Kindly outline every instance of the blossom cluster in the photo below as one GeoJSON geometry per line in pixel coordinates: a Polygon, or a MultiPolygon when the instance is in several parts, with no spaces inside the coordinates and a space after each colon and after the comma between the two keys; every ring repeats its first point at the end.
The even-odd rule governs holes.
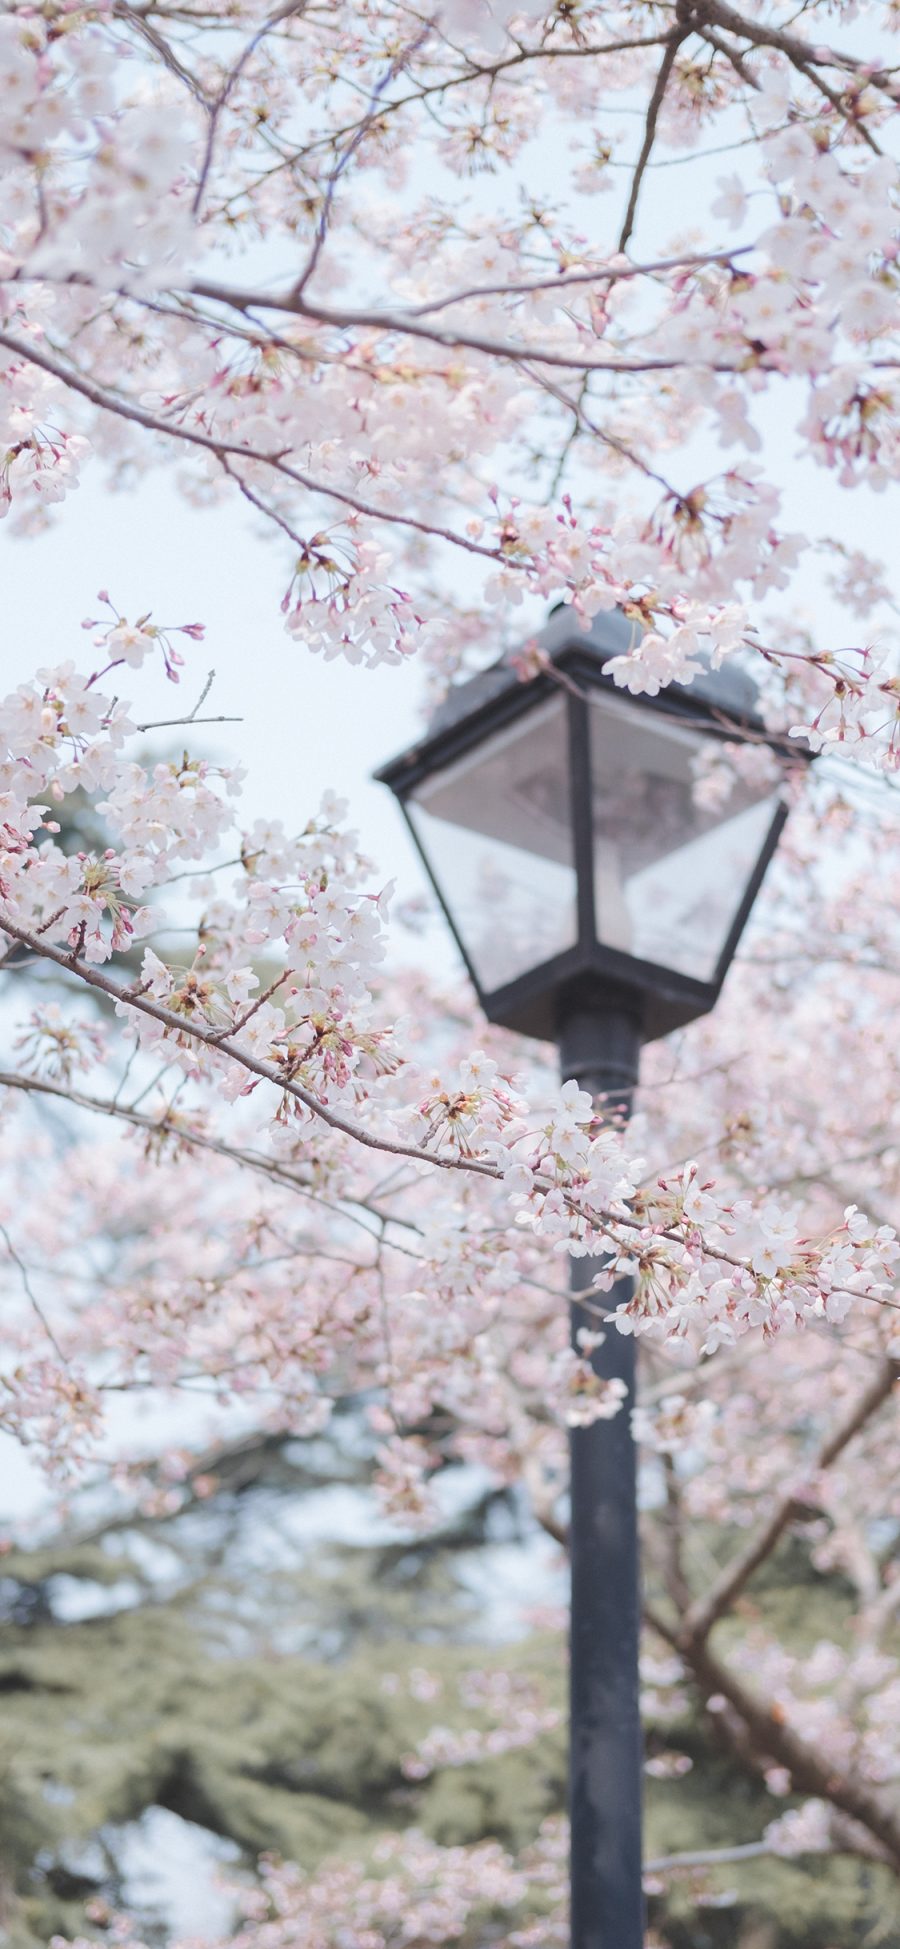
{"type": "MultiPolygon", "coordinates": [[[[637,641],[620,677],[638,692],[690,678],[698,648],[714,657],[749,645],[788,676],[777,629],[760,636],[753,605],[788,591],[811,539],[787,529],[756,406],[782,397],[810,457],[843,484],[882,487],[897,475],[898,232],[895,161],[886,138],[898,93],[890,62],[814,39],[823,0],[783,31],[731,8],[725,28],[700,11],[668,58],[665,23],[649,31],[639,0],[592,0],[587,11],[453,0],[413,27],[403,5],[335,9],[326,64],[304,8],[275,26],[254,0],[226,12],[213,3],[153,29],[101,7],[9,8],[0,22],[0,77],[8,107],[0,217],[0,504],[31,528],[71,491],[89,454],[129,472],[178,453],[187,491],[205,503],[238,493],[278,534],[287,551],[286,629],[311,650],[372,665],[421,654],[446,670],[468,647],[456,569],[471,571],[473,597],[508,608],[528,596],[566,600],[584,620],[618,602],[634,617],[637,641]],[[643,158],[619,230],[587,240],[580,199],[628,174],[615,112],[645,93],[658,146],[683,153],[709,125],[750,156],[694,199],[696,230],[646,263],[630,236],[651,189],[643,158]],[[566,195],[549,207],[529,155],[537,131],[556,147],[568,126],[596,128],[589,166],[575,147],[566,195]],[[722,473],[669,478],[670,452],[696,435],[739,451],[722,473]],[[501,195],[461,207],[455,177],[487,169],[501,176],[501,195]],[[293,267],[282,275],[246,273],[247,260],[293,267]],[[427,201],[416,190],[429,157],[437,178],[427,201]]],[[[879,762],[897,763],[895,663],[861,660],[852,713],[879,762]]]]}
{"type": "MultiPolygon", "coordinates": [[[[573,1081],[559,1091],[539,1054],[525,1079],[505,1073],[510,1050],[391,970],[385,953],[388,894],[330,799],[295,834],[265,822],[239,830],[239,772],[191,754],[136,758],[120,679],[151,662],[171,681],[202,626],[166,627],[103,596],[88,623],[98,669],[53,663],[0,705],[0,919],[13,1022],[3,1095],[0,1256],[9,1354],[0,1379],[0,1420],[62,1486],[106,1457],[122,1495],[173,1510],[192,1492],[190,1451],[150,1457],[115,1411],[136,1392],[222,1425],[238,1411],[277,1431],[315,1432],[341,1394],[366,1398],[385,1505],[407,1530],[426,1520],[432,1478],[460,1461],[526,1486],[547,1529],[562,1535],[567,1428],[628,1411],[670,1518],[665,1626],[681,1650],[648,1684],[673,1698],[716,1619],[687,1600],[679,1514],[742,1535],[764,1503],[765,1536],[779,1538],[800,1510],[813,1562],[854,1582],[863,1621],[852,1654],[823,1643],[808,1660],[754,1639],[706,1701],[726,1732],[747,1684],[768,1689],[763,1764],[773,1794],[792,1785],[779,1728],[787,1725],[823,1791],[772,1825],[768,1843],[783,1853],[833,1839],[829,1795],[885,1833],[898,1744],[896,1661],[882,1647],[897,1589],[872,1521],[897,1525],[896,1456],[877,1410],[894,1392],[898,1058],[885,986],[896,978],[897,832],[859,785],[823,784],[784,844],[781,888],[720,1019],[646,1061],[645,1096],[630,1135],[573,1081]],[[647,1387],[635,1404],[593,1358],[614,1332],[640,1334],[647,1387]],[[590,1261],[592,1327],[572,1349],[560,1289],[566,1254],[590,1261]]],[[[484,626],[561,599],[584,622],[617,607],[633,627],[615,682],[649,698],[737,655],[762,677],[764,713],[814,749],[897,771],[900,700],[889,578],[849,540],[795,531],[781,477],[786,436],[843,492],[891,487],[900,468],[897,75],[885,45],[898,9],[860,4],[648,10],[644,0],[498,0],[337,6],[276,12],[254,0],[145,11],[76,4],[10,5],[0,19],[0,511],[27,533],[60,519],[86,468],[125,483],[160,463],[202,507],[233,496],[277,538],[286,646],[373,667],[419,655],[442,676],[484,657],[484,626]],[[854,622],[849,647],[818,644],[796,622],[798,575],[814,560],[854,622]],[[659,160],[729,149],[722,179],[661,210],[659,160]]],[[[491,1905],[497,1941],[518,1949],[565,1940],[560,1828],[525,1860],[392,1839],[374,1867],[266,1868],[238,1944],[457,1942],[491,1905]]],[[[723,746],[694,782],[709,810],[764,756],[723,746]]],[[[507,1698],[494,1737],[515,1743],[541,1716],[535,1701],[507,1698]]]]}
{"type": "MultiPolygon", "coordinates": [[[[802,999],[788,1018],[766,971],[736,970],[767,1017],[766,1068],[735,1066],[746,1009],[724,1010],[690,1045],[706,1083],[655,1099],[669,1053],[647,1051],[646,1103],[630,1135],[574,1081],[556,1088],[543,1067],[510,1076],[500,1038],[477,1040],[470,1018],[439,1008],[385,970],[383,919],[369,869],[333,800],[295,837],[265,822],[233,834],[239,780],[205,772],[211,806],[190,783],[167,847],[140,819],[158,784],[152,763],[133,781],[128,707],[105,700],[101,680],[56,670],[15,692],[3,710],[7,831],[0,912],[12,953],[54,978],[52,1002],[33,981],[14,1033],[16,1073],[4,1077],[2,1263],[9,1357],[2,1383],[1,1420],[64,1490],[117,1446],[113,1477],[122,1496],[163,1514],[203,1491],[189,1447],[161,1459],[116,1435],[117,1404],[138,1390],[222,1426],[236,1408],[272,1431],[320,1431],[336,1399],[361,1392],[378,1444],[379,1491],[406,1533],[428,1520],[430,1483],[447,1465],[474,1460],[499,1484],[524,1482],[555,1535],[563,1531],[566,1427],[598,1412],[630,1411],[650,1469],[664,1466],[687,1516],[741,1531],[775,1497],[802,1511],[817,1564],[857,1576],[873,1507],[889,1522],[898,1513],[887,1420],[838,1478],[809,1449],[809,1426],[848,1412],[892,1341],[895,1235],[861,1210],[889,1203],[892,1040],[869,1073],[857,1059],[879,1016],[868,1004],[861,1024],[834,1010],[844,978],[808,931],[829,917],[814,887],[802,905],[815,813],[801,812],[785,857],[790,912],[811,963],[802,999]],[[804,1051],[825,1019],[836,1073],[859,1070],[853,1129],[883,1131],[856,1202],[796,1187],[847,1171],[848,1124],[832,1100],[805,1124],[795,1109],[809,1083],[804,1051]],[[83,932],[67,904],[28,891],[85,853],[77,824],[85,796],[104,811],[106,895],[83,932]],[[590,1361],[604,1334],[640,1332],[651,1384],[637,1404],[604,1395],[590,1361]],[[590,1298],[598,1320],[576,1353],[569,1347],[561,1275],[569,1252],[601,1266],[590,1298]],[[155,869],[142,893],[151,929],[135,950],[110,897],[134,850],[155,869]],[[203,912],[184,942],[155,905],[186,866],[203,912]],[[30,1109],[42,1090],[73,1119],[62,1174],[53,1133],[30,1109]],[[643,1157],[689,1153],[704,1159],[652,1174],[643,1157]],[[630,1301],[609,1289],[624,1271],[637,1277],[630,1301]],[[102,1032],[90,1008],[97,993],[107,1006],[102,1032]],[[747,1189],[784,1177],[792,1191],[747,1189]]],[[[730,1661],[739,1680],[770,1694],[793,1737],[826,1759],[829,1780],[859,1770],[877,1795],[896,1769],[896,1674],[891,1650],[827,1648],[808,1661],[756,1637],[730,1661]]],[[[432,1768],[522,1748],[554,1728],[548,1706],[528,1691],[486,1696],[473,1684],[406,1758],[410,1786],[432,1768]],[[459,1712],[488,1704],[494,1723],[473,1736],[459,1712]]],[[[565,1928],[561,1836],[554,1870],[507,1862],[510,1944],[552,1941],[542,1897],[565,1928]]],[[[853,914],[863,961],[892,953],[892,917],[832,883],[833,949],[853,914]]],[[[296,1931],[296,1905],[337,1899],[332,1869],[287,1881],[244,1925],[296,1931]]],[[[691,1674],[689,1644],[682,1659],[648,1661],[643,1678],[655,1712],[674,1720],[691,1674]]],[[[812,1811],[774,1823],[767,1844],[784,1853],[820,1845],[824,1818],[812,1811]]],[[[886,888],[896,865],[889,823],[870,843],[886,888]]],[[[435,1942],[453,1908],[453,1888],[422,1914],[435,1942]]],[[[765,1759],[770,1792],[791,1791],[791,1769],[777,1753],[765,1759]]],[[[858,860],[865,824],[853,828],[847,884],[872,885],[858,860]]],[[[875,1573],[872,1625],[892,1615],[892,1587],[875,1573]]],[[[655,1777],[675,1777],[687,1758],[676,1749],[650,1755],[655,1777]]],[[[439,1854],[428,1859],[435,1889],[456,1871],[439,1854]]],[[[418,1897],[398,1864],[404,1903],[418,1897]]]]}
{"type": "MultiPolygon", "coordinates": [[[[389,1507],[416,1514],[433,1464],[427,1442],[412,1433],[441,1401],[467,1427],[525,1423],[539,1402],[557,1430],[632,1408],[622,1381],[601,1379],[591,1357],[609,1332],[649,1334],[695,1353],[843,1321],[860,1302],[889,1303],[899,1254],[895,1231],[848,1204],[838,1222],[812,1229],[777,1197],[739,1195],[692,1163],[654,1183],[619,1123],[599,1119],[591,1095],[570,1080],[542,1108],[481,1049],[433,1072],[422,1067],[403,1021],[383,1016],[378,1000],[390,890],[368,891],[370,869],[332,800],[293,838],[274,824],[231,837],[240,775],[184,753],[173,763],[139,764],[128,755],[129,708],[69,664],[42,671],[1,706],[4,843],[0,861],[0,925],[10,946],[60,970],[72,987],[107,997],[133,1058],[177,1079],[142,1116],[148,1142],[161,1154],[205,1145],[239,1161],[251,1149],[267,1171],[352,1203],[354,1181],[367,1154],[436,1182],[415,1224],[376,1216],[376,1246],[356,1284],[323,1300],[285,1343],[261,1246],[276,1220],[260,1215],[252,1248],[243,1205],[210,1218],[205,1269],[198,1264],[175,1309],[184,1338],[170,1337],[170,1276],[120,1290],[117,1334],[126,1368],[93,1376],[93,1352],[108,1341],[113,1318],[100,1303],[55,1328],[50,1361],[40,1312],[35,1356],[46,1413],[33,1404],[28,1368],[18,1371],[7,1419],[57,1466],[67,1428],[79,1466],[102,1430],[101,1393],[150,1371],[177,1384],[204,1371],[238,1394],[267,1374],[284,1411],[304,1420],[328,1410],[323,1375],[345,1363],[348,1335],[355,1345],[357,1380],[370,1373],[384,1390],[382,1487],[389,1507]],[[529,1339],[522,1275],[563,1254],[596,1258],[594,1330],[571,1350],[560,1310],[539,1353],[529,1339]],[[114,843],[92,852],[66,841],[68,800],[87,794],[114,843]],[[175,937],[159,900],[185,869],[203,901],[201,919],[175,937]],[[371,1304],[385,1252],[392,1261],[390,1327],[371,1304]],[[633,1279],[630,1296],[606,1295],[621,1276],[633,1279]],[[252,1330],[254,1306],[269,1335],[252,1330]]],[[[33,1007],[16,1038],[25,1080],[83,1092],[106,1073],[116,1041],[54,1003],[33,1007]]],[[[98,639],[106,660],[123,663],[137,633],[171,670],[173,632],[125,624],[117,611],[98,639]]]]}
{"type": "MultiPolygon", "coordinates": [[[[559,1822],[550,1822],[527,1854],[516,1860],[494,1840],[471,1847],[442,1847],[413,1830],[401,1836],[386,1836],[377,1845],[371,1867],[352,1861],[329,1860],[315,1875],[271,1859],[263,1862],[259,1889],[235,1888],[239,1914],[237,1930],[229,1939],[236,1949],[248,1949],[264,1940],[271,1949],[293,1949],[299,1940],[312,1949],[397,1949],[412,1941],[432,1949],[456,1941],[489,1918],[499,1921],[498,1949],[530,1949],[539,1940],[550,1945],[565,1942],[563,1837],[559,1822]],[[536,1897],[543,1913],[540,1938],[522,1914],[536,1897]]],[[[104,1906],[103,1920],[112,1925],[119,1949],[143,1949],[124,1917],[114,1918],[104,1906]]],[[[54,1938],[51,1949],[89,1949],[88,1938],[54,1938]]]]}

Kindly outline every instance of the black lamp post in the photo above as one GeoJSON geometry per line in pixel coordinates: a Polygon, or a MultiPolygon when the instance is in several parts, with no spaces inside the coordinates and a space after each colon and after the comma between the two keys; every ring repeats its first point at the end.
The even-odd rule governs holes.
{"type": "MultiPolygon", "coordinates": [[[[422,740],[376,775],[396,793],[489,1021],[532,1037],[558,1041],[562,1074],[628,1114],[643,1042],[665,1035],[712,1010],[787,815],[779,785],[737,782],[722,807],[709,810],[696,802],[694,761],[710,740],[762,740],[784,756],[756,716],[754,684],[731,665],[651,698],[616,689],[609,666],[632,644],[632,626],[619,613],[600,616],[587,634],[564,608],[554,613],[538,640],[551,667],[526,684],[506,659],[452,690],[422,740]]],[[[635,1342],[613,1330],[592,1357],[597,1373],[626,1382],[626,1410],[571,1433],[571,1677],[570,1792],[573,1949],[643,1949],[638,1549],[635,1452],[629,1427],[635,1380],[635,1342]]],[[[594,1276],[589,1258],[571,1260],[572,1336],[590,1321],[577,1298],[594,1276]]],[[[608,1297],[611,1310],[630,1294],[625,1280],[608,1297]]]]}

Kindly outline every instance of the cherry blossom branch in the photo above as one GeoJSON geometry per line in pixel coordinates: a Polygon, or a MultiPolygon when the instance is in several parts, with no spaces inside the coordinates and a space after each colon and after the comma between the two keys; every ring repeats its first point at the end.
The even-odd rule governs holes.
{"type": "Polygon", "coordinates": [[[105,976],[75,952],[53,947],[0,912],[0,930],[11,939],[33,950],[115,1002],[149,1016],[175,1032],[238,1062],[246,1071],[274,1085],[279,1091],[300,1103],[311,1115],[370,1150],[435,1165],[444,1169],[461,1170],[496,1180],[503,1174],[497,1166],[466,1154],[441,1152],[402,1142],[384,1133],[375,1133],[329,1106],[274,1065],[267,1063],[230,1041],[230,1033],[203,1026],[168,1008],[137,987],[127,988],[105,976]]]}
{"type": "Polygon", "coordinates": [[[208,107],[208,99],[196,77],[181,61],[169,41],[152,26],[146,15],[120,1],[115,10],[119,17],[129,22],[140,36],[158,55],[169,72],[182,82],[193,99],[202,107],[208,107]]]}
{"type": "MultiPolygon", "coordinates": [[[[386,1224],[416,1233],[420,1230],[412,1220],[383,1212],[372,1198],[357,1193],[338,1204],[274,1156],[229,1143],[193,1126],[187,1119],[176,1119],[169,1104],[160,1115],[138,1110],[135,1103],[126,1104],[115,1098],[101,1098],[45,1078],[11,1071],[0,1071],[0,1086],[28,1094],[51,1097],[88,1112],[126,1124],[158,1139],[170,1138],[173,1143],[213,1154],[288,1188],[314,1204],[360,1226],[371,1241],[379,1235],[355,1216],[352,1206],[370,1214],[382,1228],[386,1224]]],[[[384,1236],[384,1248],[419,1261],[422,1256],[388,1235],[384,1236]]]]}
{"type": "MultiPolygon", "coordinates": [[[[467,64],[461,73],[441,76],[439,80],[410,91],[407,95],[382,103],[378,120],[386,121],[406,108],[424,103],[436,95],[442,97],[482,79],[492,83],[503,74],[533,62],[552,60],[585,60],[612,54],[638,52],[664,45],[665,33],[572,46],[530,47],[519,45],[515,54],[503,57],[494,62],[478,62],[468,56],[461,56],[467,64]]],[[[288,168],[353,134],[359,125],[358,121],[348,122],[294,150],[277,167],[288,168]]]]}
{"type": "Polygon", "coordinates": [[[679,1482],[674,1456],[666,1453],[662,1459],[665,1486],[666,1504],[663,1525],[666,1560],[665,1568],[667,1589],[678,1609],[683,1612],[690,1602],[690,1589],[685,1572],[683,1556],[683,1516],[679,1482]]]}
{"type": "MultiPolygon", "coordinates": [[[[515,52],[491,62],[479,61],[455,48],[464,64],[460,73],[446,75],[381,105],[380,119],[385,120],[405,110],[481,81],[492,83],[502,76],[529,64],[599,60],[608,55],[644,51],[666,45],[667,31],[655,34],[615,39],[604,42],[585,41],[567,45],[551,41],[536,46],[519,43],[515,52]]],[[[703,4],[703,0],[684,0],[679,10],[683,39],[693,34],[714,44],[709,29],[716,24],[752,45],[776,46],[810,79],[809,69],[835,67],[855,75],[867,66],[859,58],[828,47],[814,46],[783,30],[748,20],[731,7],[703,4]]],[[[359,125],[358,118],[300,147],[279,166],[290,167],[315,154],[316,150],[352,136],[359,125]]],[[[894,70],[885,65],[866,72],[866,84],[881,90],[890,89],[894,70]]],[[[444,46],[452,45],[442,36],[444,46]]]]}
{"type": "Polygon", "coordinates": [[[643,276],[652,277],[675,271],[684,271],[711,265],[730,265],[734,259],[750,253],[753,247],[746,245],[723,250],[680,255],[639,264],[624,260],[621,264],[613,263],[580,272],[560,272],[537,279],[463,287],[440,298],[410,307],[403,315],[413,319],[430,316],[439,311],[483,297],[527,296],[551,290],[554,294],[591,286],[597,283],[611,284],[630,281],[643,276]]]}
{"type": "MultiPolygon", "coordinates": [[[[530,371],[523,363],[523,368],[536,385],[548,393],[573,416],[574,426],[555,470],[552,489],[555,494],[562,477],[566,455],[576,434],[584,430],[640,472],[644,478],[653,481],[676,506],[682,504],[684,497],[666,478],[650,466],[619,437],[600,427],[585,411],[584,402],[588,394],[588,379],[586,375],[582,382],[577,399],[570,399],[562,388],[544,374],[530,371]]],[[[760,742],[767,741],[761,735],[760,742]]],[[[557,681],[561,673],[556,672],[557,681]]]]}
{"type": "MultiPolygon", "coordinates": [[[[718,26],[757,46],[773,47],[784,53],[792,63],[804,71],[821,67],[839,67],[856,74],[867,65],[858,57],[844,54],[820,43],[814,46],[788,30],[743,14],[724,0],[679,0],[681,18],[690,20],[694,29],[702,35],[704,26],[708,23],[718,26]]],[[[888,68],[880,68],[871,73],[866,72],[866,80],[875,86],[890,80],[892,71],[888,68]]]]}
{"type": "Polygon", "coordinates": [[[684,1656],[708,1706],[712,1698],[724,1697],[740,1719],[753,1750],[787,1768],[794,1790],[825,1801],[868,1830],[883,1847],[895,1871],[900,1871],[900,1816],[888,1796],[848,1767],[838,1771],[831,1757],[825,1757],[790,1726],[778,1710],[764,1702],[739,1679],[725,1660],[705,1645],[684,1656]]]}
{"type": "Polygon", "coordinates": [[[259,994],[225,1031],[214,1034],[210,1039],[211,1046],[218,1046],[225,1036],[234,1036],[240,1033],[267,1002],[273,997],[288,978],[287,970],[276,976],[259,994]]]}
{"type": "MultiPolygon", "coordinates": [[[[273,1085],[279,1093],[300,1103],[311,1115],[366,1149],[442,1169],[460,1172],[500,1182],[505,1174],[502,1165],[472,1154],[462,1142],[453,1150],[440,1150],[403,1142],[382,1131],[375,1131],[330,1106],[277,1065],[260,1059],[234,1041],[232,1032],[205,1026],[149,996],[145,983],[125,988],[82,958],[78,947],[69,951],[55,947],[0,913],[0,930],[122,1006],[144,1014],[174,1031],[180,1040],[191,1040],[235,1061],[242,1069],[273,1085]]],[[[647,1270],[652,1280],[660,1246],[669,1242],[684,1250],[684,1229],[676,1223],[658,1223],[647,1230],[645,1218],[622,1209],[582,1208],[573,1192],[540,1172],[532,1173],[532,1188],[541,1193],[560,1192],[569,1215],[608,1232],[626,1254],[633,1255],[640,1271],[647,1270]],[[619,1237],[620,1230],[625,1232],[626,1244],[619,1237]]],[[[748,1261],[703,1240],[703,1249],[710,1259],[743,1274],[751,1269],[748,1261]]],[[[832,1290],[858,1298],[860,1294],[836,1285],[832,1290]]],[[[892,1307],[898,1304],[882,1296],[877,1303],[892,1307]]],[[[701,1236],[696,1227],[690,1227],[699,1243],[701,1236]]],[[[598,1318],[609,1314],[598,1305],[598,1318]]]]}
{"type": "MultiPolygon", "coordinates": [[[[451,351],[467,350],[519,366],[524,361],[577,372],[604,372],[614,376],[680,370],[687,360],[662,356],[639,359],[585,357],[583,350],[566,353],[545,346],[489,337],[457,327],[429,327],[415,312],[349,307],[338,309],[290,292],[279,294],[255,291],[210,280],[196,280],[189,287],[191,294],[244,312],[258,310],[294,314],[343,331],[359,328],[420,339],[451,351]]],[[[704,360],[704,369],[732,376],[745,369],[746,360],[704,360]]],[[[754,359],[755,369],[778,372],[782,368],[760,352],[754,359]]],[[[23,357],[32,356],[25,347],[18,345],[23,357]]]]}
{"type": "MultiPolygon", "coordinates": [[[[734,1560],[726,1566],[702,1598],[687,1611],[681,1627],[681,1638],[685,1644],[702,1645],[715,1624],[733,1604],[756,1570],[768,1556],[797,1512],[799,1499],[796,1486],[792,1485],[777,1500],[767,1520],[734,1560]]],[[[900,1362],[887,1356],[867,1387],[834,1432],[823,1443],[808,1469],[813,1476],[825,1472],[890,1396],[900,1376],[900,1362]]]]}
{"type": "Polygon", "coordinates": [[[745,56],[712,28],[708,26],[704,31],[703,38],[709,45],[724,56],[744,85],[757,92],[761,91],[761,83],[748,67],[745,56]]]}
{"type": "Polygon", "coordinates": [[[645,1601],[643,1611],[645,1622],[683,1659],[706,1704],[725,1699],[739,1723],[732,1729],[722,1712],[713,1707],[712,1718],[746,1759],[745,1745],[757,1761],[776,1761],[789,1772],[794,1790],[821,1799],[861,1825],[877,1840],[895,1871],[900,1872],[900,1814],[889,1798],[870,1782],[846,1769],[840,1770],[792,1728],[782,1714],[752,1692],[708,1643],[682,1642],[677,1628],[645,1601]]]}
{"type": "Polygon", "coordinates": [[[302,554],[306,548],[305,541],[279,512],[254,491],[231,464],[225,453],[218,456],[223,470],[229,479],[233,481],[243,498],[258,512],[280,529],[302,554]]]}
{"type": "MultiPolygon", "coordinates": [[[[725,1866],[765,1857],[779,1857],[780,1851],[773,1841],[762,1840],[716,1849],[687,1851],[657,1858],[644,1864],[644,1874],[653,1874],[725,1866]]],[[[834,1813],[830,1824],[832,1845],[838,1851],[893,1865],[883,1847],[872,1841],[852,1822],[834,1813]]],[[[822,1853],[819,1847],[802,1848],[791,1849],[791,1858],[798,1858],[807,1853],[822,1853]]]]}
{"type": "Polygon", "coordinates": [[[514,568],[521,565],[508,560],[501,548],[487,547],[462,534],[400,512],[379,507],[333,485],[318,480],[287,464],[282,451],[268,453],[161,419],[140,406],[137,402],[107,391],[53,355],[5,331],[0,331],[0,343],[25,361],[48,372],[102,410],[140,425],[145,429],[213,453],[219,460],[226,454],[265,465],[306,490],[332,500],[367,518],[390,525],[402,527],[457,545],[465,551],[514,568]]]}

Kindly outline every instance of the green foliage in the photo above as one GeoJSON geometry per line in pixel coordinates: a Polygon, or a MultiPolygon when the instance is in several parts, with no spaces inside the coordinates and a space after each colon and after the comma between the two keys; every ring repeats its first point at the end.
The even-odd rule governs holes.
{"type": "MultiPolygon", "coordinates": [[[[9,1618],[0,1643],[0,1888],[7,1887],[6,1949],[36,1949],[55,1931],[79,1933],[92,1880],[78,1872],[79,1850],[96,1835],[159,1805],[237,1842],[248,1862],[270,1849],[311,1869],[333,1852],[366,1856],[380,1833],[413,1824],[444,1846],[494,1837],[515,1852],[565,1802],[565,1663],[562,1639],[548,1634],[486,1648],[465,1640],[474,1627],[451,1573],[454,1550],[485,1540],[483,1508],[434,1546],[321,1549],[314,1574],[282,1564],[248,1584],[234,1561],[234,1525],[257,1506],[263,1521],[275,1521],[278,1499],[303,1494],[301,1475],[270,1449],[259,1470],[223,1487],[211,1527],[149,1524],[109,1537],[7,1557],[3,1566],[9,1618]],[[465,1683],[474,1671],[526,1686],[538,1709],[559,1713],[559,1723],[529,1745],[457,1765],[443,1761],[419,1778],[408,1762],[432,1727],[454,1732],[497,1724],[490,1711],[472,1708],[465,1683]],[[62,1575],[106,1590],[127,1578],[145,1597],[115,1614],[64,1624],[53,1616],[49,1598],[62,1575]],[[148,1582],[141,1541],[176,1543],[185,1569],[166,1595],[148,1582]],[[298,1649],[316,1623],[316,1652],[298,1649]]],[[[708,1873],[671,1875],[651,1902],[653,1920],[672,1949],[898,1949],[896,1883],[885,1871],[847,1859],[792,1862],[765,1857],[708,1873]]],[[[688,1699],[678,1718],[648,1727],[650,1749],[685,1754],[693,1764],[677,1778],[647,1780],[648,1856],[756,1842],[777,1808],[759,1780],[716,1743],[715,1727],[688,1699]]],[[[741,1629],[776,1616],[778,1631],[799,1646],[844,1633],[847,1601],[839,1581],[811,1575],[807,1558],[786,1547],[748,1597],[741,1629]]]]}

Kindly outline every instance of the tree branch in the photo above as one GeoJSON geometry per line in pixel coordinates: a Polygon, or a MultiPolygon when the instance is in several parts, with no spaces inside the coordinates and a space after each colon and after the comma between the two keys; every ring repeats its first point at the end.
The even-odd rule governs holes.
{"type": "Polygon", "coordinates": [[[625,216],[618,243],[618,250],[623,252],[633,230],[641,186],[654,144],[659,114],[674,66],[678,50],[685,36],[684,31],[679,29],[674,31],[663,56],[647,111],[643,142],[635,169],[625,216]]]}

